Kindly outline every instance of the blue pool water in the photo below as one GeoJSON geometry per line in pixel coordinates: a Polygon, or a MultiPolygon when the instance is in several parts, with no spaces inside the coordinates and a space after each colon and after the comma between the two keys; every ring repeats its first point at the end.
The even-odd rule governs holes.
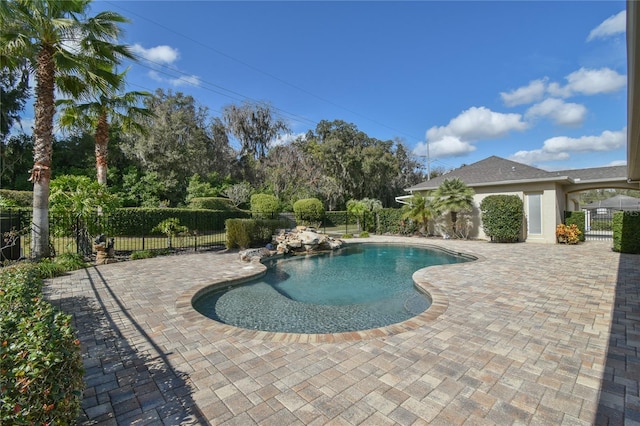
{"type": "Polygon", "coordinates": [[[458,256],[436,249],[406,246],[362,244],[351,246],[331,253],[309,256],[299,256],[267,262],[267,274],[259,279],[235,286],[211,291],[194,301],[194,308],[208,317],[227,324],[243,328],[279,332],[304,333],[335,333],[376,328],[404,321],[421,313],[429,307],[431,302],[428,296],[417,290],[412,279],[412,274],[417,270],[428,266],[464,262],[470,258],[458,256]]]}

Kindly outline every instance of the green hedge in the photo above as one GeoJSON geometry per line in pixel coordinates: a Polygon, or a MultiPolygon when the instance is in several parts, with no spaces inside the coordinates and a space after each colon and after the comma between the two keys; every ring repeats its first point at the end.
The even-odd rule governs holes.
{"type": "Polygon", "coordinates": [[[225,220],[229,218],[248,217],[247,213],[238,210],[234,211],[224,211],[166,208],[122,208],[115,211],[108,219],[104,232],[110,236],[138,236],[163,235],[158,231],[152,232],[153,228],[166,219],[173,218],[179,219],[180,224],[185,226],[192,231],[224,231],[225,220]]]}
{"type": "Polygon", "coordinates": [[[197,197],[191,199],[188,207],[192,209],[204,209],[224,211],[232,210],[236,210],[236,209],[231,200],[227,198],[221,197],[197,197]]]}
{"type": "Polygon", "coordinates": [[[617,252],[636,254],[640,254],[640,212],[636,211],[616,211],[613,216],[613,250],[617,252]]]}
{"type": "Polygon", "coordinates": [[[42,299],[42,282],[37,264],[22,264],[0,270],[0,329],[2,333],[0,340],[0,424],[76,424],[82,397],[84,374],[79,342],[71,325],[71,316],[63,313],[42,299]]]}
{"type": "Polygon", "coordinates": [[[412,221],[403,219],[404,210],[395,208],[385,208],[377,212],[378,218],[378,228],[377,233],[380,234],[391,233],[389,234],[409,235],[415,233],[418,229],[417,225],[412,221]]]}
{"type": "Polygon", "coordinates": [[[33,191],[20,191],[12,190],[0,189],[0,196],[7,199],[12,200],[16,203],[18,207],[31,207],[33,200],[33,191]]]}
{"type": "Polygon", "coordinates": [[[311,226],[317,226],[322,222],[324,214],[324,207],[321,201],[316,198],[309,198],[305,199],[300,199],[293,204],[293,209],[297,224],[311,226]]]}
{"type": "Polygon", "coordinates": [[[483,199],[480,205],[482,225],[485,234],[494,242],[507,243],[518,242],[522,236],[524,213],[522,199],[516,195],[491,195],[483,199]]]}
{"type": "MultiPolygon", "coordinates": [[[[347,217],[347,211],[326,211],[324,217],[324,222],[325,226],[330,227],[342,226],[346,225],[347,217]]],[[[349,223],[355,223],[356,219],[357,218],[353,217],[349,219],[349,223]]]]}
{"type": "Polygon", "coordinates": [[[565,214],[565,222],[564,220],[565,225],[570,225],[575,224],[581,232],[579,239],[581,242],[585,242],[585,231],[586,233],[585,224],[585,211],[566,211],[565,214]]]}
{"type": "Polygon", "coordinates": [[[226,229],[226,247],[230,249],[238,248],[243,249],[254,247],[261,247],[271,242],[275,229],[286,228],[286,222],[281,220],[257,219],[227,219],[225,223],[226,229]]]}

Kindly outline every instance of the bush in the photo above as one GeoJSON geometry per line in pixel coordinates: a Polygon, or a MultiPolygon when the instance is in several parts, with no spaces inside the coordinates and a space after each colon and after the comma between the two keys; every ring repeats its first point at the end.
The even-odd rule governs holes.
{"type": "Polygon", "coordinates": [[[189,209],[202,209],[223,211],[236,210],[231,200],[227,198],[219,197],[197,197],[191,199],[189,203],[189,209]]]}
{"type": "Polygon", "coordinates": [[[415,222],[407,219],[403,219],[404,210],[395,208],[386,208],[377,212],[377,221],[379,226],[377,232],[379,234],[383,234],[387,233],[405,235],[410,235],[418,231],[418,227],[415,222]]]}
{"type": "Polygon", "coordinates": [[[640,212],[636,211],[616,211],[613,216],[613,250],[617,252],[636,254],[640,254],[640,212]]]}
{"type": "Polygon", "coordinates": [[[272,218],[275,214],[280,212],[280,203],[277,197],[269,194],[255,194],[251,196],[251,211],[254,218],[260,217],[267,218],[272,218]]]}
{"type": "Polygon", "coordinates": [[[0,424],[76,424],[79,412],[83,387],[83,367],[79,343],[71,324],[71,316],[63,313],[42,299],[42,279],[37,264],[21,264],[0,270],[0,329],[2,333],[0,344],[0,387],[2,400],[0,406],[0,424]]]}
{"type": "Polygon", "coordinates": [[[293,209],[297,223],[301,225],[312,226],[319,226],[322,222],[324,214],[324,207],[321,201],[316,198],[309,198],[296,201],[293,205],[293,209]]]}
{"type": "Polygon", "coordinates": [[[31,207],[33,200],[33,191],[20,191],[12,190],[0,189],[0,197],[10,200],[14,201],[18,207],[31,207]]]}
{"type": "Polygon", "coordinates": [[[522,234],[524,213],[522,200],[517,195],[491,195],[483,199],[480,205],[482,225],[485,234],[493,241],[503,243],[509,243],[518,242],[521,238],[522,234]]]}
{"type": "Polygon", "coordinates": [[[263,246],[271,241],[276,229],[285,228],[286,222],[279,220],[249,219],[229,219],[225,222],[226,226],[226,247],[229,249],[237,248],[244,249],[254,247],[263,246]]]}
{"type": "Polygon", "coordinates": [[[565,219],[564,223],[567,225],[571,225],[575,224],[578,228],[580,232],[579,241],[584,242],[585,240],[585,211],[566,211],[565,214],[565,219]]]}
{"type": "Polygon", "coordinates": [[[158,251],[148,250],[138,250],[140,251],[135,251],[131,253],[131,257],[130,255],[131,260],[135,260],[146,259],[155,257],[159,255],[158,251]]]}
{"type": "Polygon", "coordinates": [[[367,231],[363,231],[359,233],[359,237],[362,238],[369,238],[370,236],[369,232],[367,231]]]}
{"type": "Polygon", "coordinates": [[[557,242],[561,243],[572,244],[576,244],[580,241],[580,237],[582,233],[579,229],[576,224],[567,225],[559,224],[556,228],[556,234],[557,242]]]}

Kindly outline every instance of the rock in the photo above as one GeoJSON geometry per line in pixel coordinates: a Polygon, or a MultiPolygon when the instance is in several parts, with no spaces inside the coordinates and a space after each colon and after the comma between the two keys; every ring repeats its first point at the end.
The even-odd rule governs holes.
{"type": "Polygon", "coordinates": [[[344,244],[342,240],[332,238],[325,234],[317,233],[314,229],[309,227],[300,226],[284,235],[281,234],[276,237],[277,245],[277,252],[283,254],[291,252],[308,252],[332,250],[338,249],[344,244]]]}
{"type": "Polygon", "coordinates": [[[240,258],[243,261],[249,262],[255,259],[259,260],[263,258],[269,257],[272,255],[271,251],[265,248],[255,248],[253,249],[249,249],[239,252],[240,258]]]}

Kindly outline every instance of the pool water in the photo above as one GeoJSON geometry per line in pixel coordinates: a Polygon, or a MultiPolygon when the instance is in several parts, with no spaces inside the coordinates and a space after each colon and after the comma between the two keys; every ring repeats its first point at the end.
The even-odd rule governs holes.
{"type": "Polygon", "coordinates": [[[227,324],[247,329],[280,332],[317,334],[322,333],[336,333],[376,328],[404,321],[425,311],[431,304],[430,298],[415,287],[412,276],[416,270],[429,266],[465,262],[470,258],[453,255],[438,249],[409,246],[363,244],[350,246],[331,253],[309,256],[299,256],[267,262],[267,273],[259,279],[235,286],[211,291],[194,301],[194,308],[208,317],[227,324]]]}

